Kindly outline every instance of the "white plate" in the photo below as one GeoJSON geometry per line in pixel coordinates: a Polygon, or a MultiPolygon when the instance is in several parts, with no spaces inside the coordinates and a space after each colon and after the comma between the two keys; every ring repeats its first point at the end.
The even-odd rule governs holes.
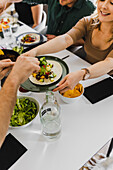
{"type": "Polygon", "coordinates": [[[48,63],[53,64],[53,68],[51,68],[51,72],[52,70],[56,75],[56,77],[55,77],[53,82],[52,83],[49,79],[45,79],[44,82],[41,82],[36,79],[36,78],[31,75],[29,78],[29,79],[33,84],[42,85],[47,85],[51,84],[55,82],[59,79],[60,79],[60,78],[62,75],[62,66],[60,65],[61,64],[56,61],[52,60],[47,60],[48,63]]]}
{"type": "Polygon", "coordinates": [[[20,34],[17,38],[17,39],[20,43],[21,45],[25,46],[29,46],[37,44],[43,42],[43,38],[41,34],[32,32],[25,32],[27,33],[20,34]],[[36,38],[37,39],[33,42],[28,43],[24,42],[26,43],[22,42],[22,38],[26,36],[27,34],[28,36],[28,34],[36,38]]]}

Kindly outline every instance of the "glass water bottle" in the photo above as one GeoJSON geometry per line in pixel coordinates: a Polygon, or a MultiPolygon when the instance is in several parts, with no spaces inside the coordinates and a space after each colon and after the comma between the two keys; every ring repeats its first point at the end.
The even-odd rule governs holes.
{"type": "Polygon", "coordinates": [[[42,128],[42,132],[44,136],[50,139],[55,138],[59,136],[60,136],[61,130],[61,125],[60,112],[61,110],[59,104],[58,104],[56,99],[53,93],[54,92],[49,91],[47,92],[46,93],[46,100],[42,106],[40,110],[40,117],[42,128]]]}

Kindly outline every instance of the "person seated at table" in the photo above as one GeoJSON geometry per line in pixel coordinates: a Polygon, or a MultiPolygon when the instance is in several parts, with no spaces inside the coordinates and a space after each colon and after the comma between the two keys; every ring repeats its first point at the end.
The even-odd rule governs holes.
{"type": "Polygon", "coordinates": [[[13,4],[15,5],[15,9],[19,16],[18,20],[19,18],[19,20],[33,28],[34,28],[38,25],[40,24],[42,17],[43,6],[42,4],[36,5],[31,5],[24,2],[24,3],[22,2],[17,3],[13,4]]]}
{"type": "MultiPolygon", "coordinates": [[[[39,61],[35,58],[31,57],[19,56],[16,62],[11,64],[11,65],[15,64],[14,65],[3,86],[0,91],[0,147],[1,147],[4,140],[9,126],[11,115],[13,112],[14,107],[16,102],[17,94],[17,90],[20,84],[21,84],[25,81],[26,81],[29,76],[34,72],[38,72],[40,68],[39,65],[39,61]],[[22,74],[19,73],[21,72],[22,74]]],[[[2,69],[0,73],[0,77],[1,79],[3,75],[2,73],[2,69]]],[[[3,67],[0,66],[1,70],[3,67]]],[[[1,60],[0,63],[1,65],[1,60]]]]}
{"type": "MultiPolygon", "coordinates": [[[[0,91],[0,149],[4,141],[9,126],[11,115],[13,112],[14,107],[16,102],[17,95],[17,91],[20,85],[21,84],[25,81],[26,81],[28,77],[33,73],[31,72],[38,72],[40,68],[39,65],[39,61],[35,58],[31,57],[19,56],[15,64],[14,62],[13,62],[9,59],[1,60],[0,63],[0,81],[11,69],[11,71],[6,80],[3,86],[0,91]],[[22,74],[19,73],[22,72],[22,74]],[[13,66],[13,70],[12,68],[13,66]]],[[[0,14],[2,13],[5,8],[2,8],[8,5],[7,4],[7,0],[2,0],[2,3],[0,0],[0,14]]],[[[8,2],[13,2],[11,1],[10,1],[8,2]]]]}
{"type": "Polygon", "coordinates": [[[98,0],[97,3],[97,13],[93,15],[86,17],[83,18],[70,30],[67,33],[57,37],[25,53],[24,55],[29,56],[35,56],[53,53],[63,50],[70,46],[83,37],[85,37],[85,41],[84,46],[87,60],[91,62],[93,64],[87,68],[83,69],[70,73],[64,77],[62,81],[60,82],[58,87],[53,91],[55,91],[59,90],[62,93],[68,90],[69,89],[73,89],[78,82],[89,78],[95,78],[103,75],[110,72],[113,68],[113,0],[98,0]]]}
{"type": "MultiPolygon", "coordinates": [[[[91,1],[83,0],[23,0],[23,2],[38,4],[47,4],[48,6],[48,14],[47,29],[45,33],[47,37],[48,40],[52,39],[59,35],[61,35],[65,33],[75,25],[82,17],[87,16],[91,14],[92,14],[95,9],[94,5],[91,1]]],[[[81,43],[83,43],[83,40],[81,40],[81,43]]],[[[41,32],[44,33],[44,31],[41,32]]]]}
{"type": "MultiPolygon", "coordinates": [[[[15,11],[18,13],[19,17],[18,15],[19,19],[18,17],[19,20],[33,28],[34,28],[38,25],[39,25],[42,19],[43,4],[42,6],[42,4],[36,5],[31,5],[27,3],[23,2],[25,3],[21,2],[19,2],[17,3],[14,4],[15,11]]],[[[3,4],[0,8],[0,13],[4,11],[2,10],[5,10],[13,3],[9,2],[7,3],[3,3],[3,4]]]]}

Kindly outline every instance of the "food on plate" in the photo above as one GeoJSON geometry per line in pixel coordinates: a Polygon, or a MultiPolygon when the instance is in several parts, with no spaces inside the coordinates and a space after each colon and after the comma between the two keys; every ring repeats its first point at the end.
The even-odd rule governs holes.
{"type": "Polygon", "coordinates": [[[27,98],[17,98],[16,104],[14,108],[12,116],[10,120],[10,126],[11,126],[15,127],[24,125],[28,123],[36,117],[37,113],[37,106],[35,102],[30,100],[30,99],[26,97],[27,98]]]}
{"type": "Polygon", "coordinates": [[[2,18],[0,22],[1,24],[6,25],[10,22],[10,19],[8,18],[2,18]]]}
{"type": "Polygon", "coordinates": [[[22,46],[18,47],[19,46],[17,46],[12,49],[20,54],[22,54],[22,53],[24,49],[22,46]]]}
{"type": "Polygon", "coordinates": [[[46,57],[44,57],[40,59],[40,71],[38,73],[34,73],[32,74],[34,78],[35,77],[38,81],[43,82],[44,82],[45,79],[50,79],[51,82],[53,82],[55,77],[56,77],[56,74],[52,71],[52,67],[55,65],[52,64],[47,62],[45,58],[46,57]]]}
{"type": "Polygon", "coordinates": [[[4,55],[4,53],[0,48],[0,55],[4,55]]]}
{"type": "Polygon", "coordinates": [[[26,34],[21,40],[22,43],[32,43],[38,41],[40,41],[40,37],[37,33],[37,35],[32,33],[28,34],[26,34]]]}
{"type": "Polygon", "coordinates": [[[7,28],[8,26],[7,25],[10,21],[10,19],[8,18],[2,18],[0,21],[0,32],[2,32],[2,27],[3,27],[7,28]]]}
{"type": "MultiPolygon", "coordinates": [[[[81,85],[80,83],[76,85],[73,90],[68,90],[62,94],[64,97],[73,98],[80,96],[83,92],[83,88],[82,83],[81,85]]],[[[61,93],[60,92],[60,94],[61,94],[61,93]]]]}
{"type": "Polygon", "coordinates": [[[29,78],[33,83],[41,85],[51,84],[51,83],[56,81],[61,77],[62,73],[62,69],[61,65],[57,62],[52,60],[46,60],[45,57],[41,57],[39,61],[40,61],[40,71],[37,73],[32,73],[32,74],[29,78]]]}
{"type": "Polygon", "coordinates": [[[0,32],[2,32],[2,25],[0,23],[0,32]]]}

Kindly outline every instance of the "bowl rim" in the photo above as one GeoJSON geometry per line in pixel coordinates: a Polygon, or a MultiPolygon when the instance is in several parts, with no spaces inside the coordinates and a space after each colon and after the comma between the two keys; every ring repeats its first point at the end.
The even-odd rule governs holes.
{"type": "Polygon", "coordinates": [[[23,128],[28,126],[33,122],[31,121],[35,120],[39,112],[40,108],[39,102],[34,98],[29,96],[17,96],[17,98],[27,98],[31,99],[32,102],[33,100],[36,104],[38,109],[37,110],[36,116],[29,122],[24,125],[20,126],[10,126],[9,124],[9,128],[16,129],[18,129],[23,128]]]}
{"type": "Polygon", "coordinates": [[[82,94],[83,96],[84,90],[84,86],[80,83],[78,84],[81,84],[83,88],[83,93],[82,91],[81,95],[74,97],[67,97],[63,96],[60,92],[58,92],[63,98],[70,99],[75,99],[81,96],[82,94]]]}

